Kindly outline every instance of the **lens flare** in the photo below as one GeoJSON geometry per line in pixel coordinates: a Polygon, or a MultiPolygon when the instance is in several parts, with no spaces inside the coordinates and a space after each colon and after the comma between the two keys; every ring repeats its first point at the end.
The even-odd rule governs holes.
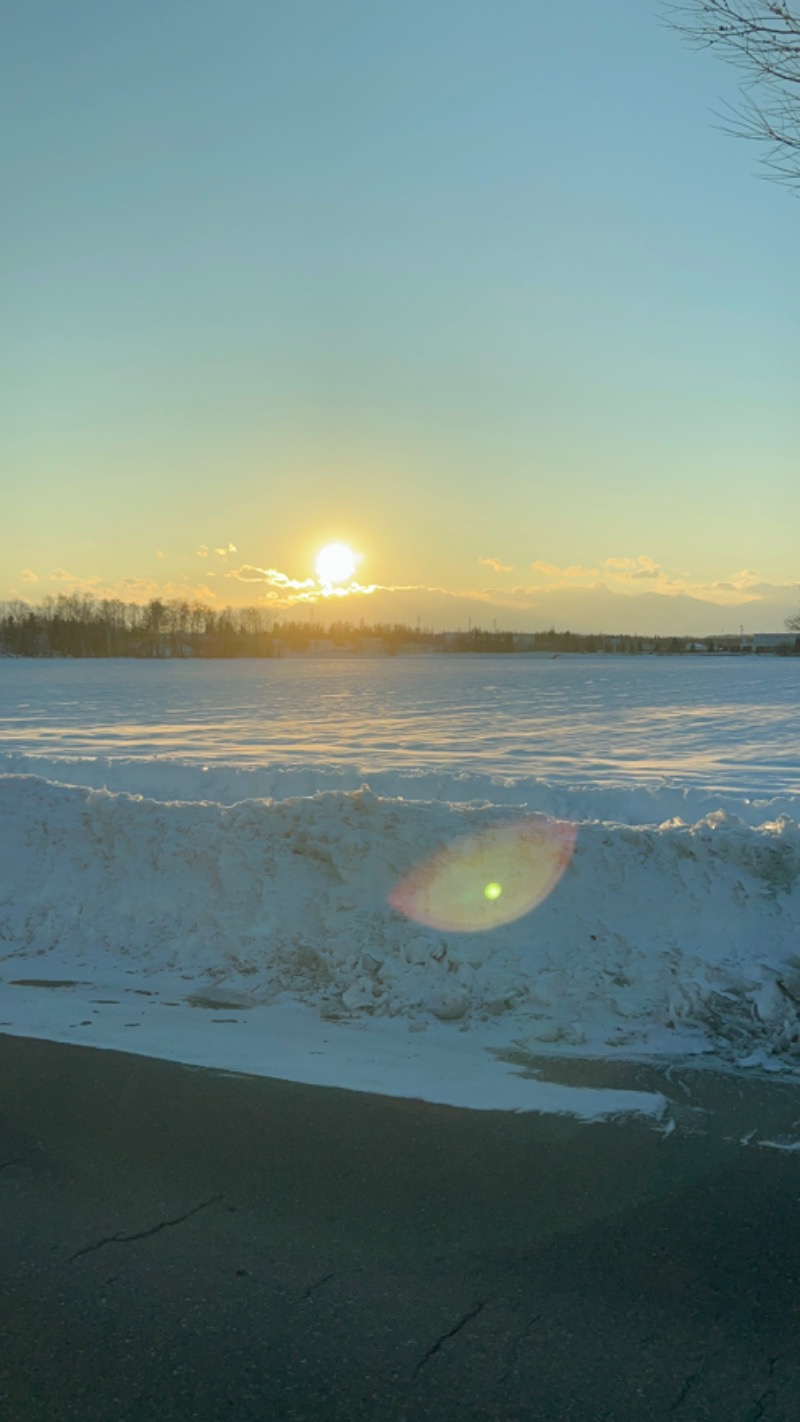
{"type": "Polygon", "coordinates": [[[513,921],[530,912],[543,901],[559,881],[572,856],[576,833],[576,825],[535,815],[521,822],[497,826],[446,845],[404,877],[389,894],[390,905],[406,916],[428,926],[452,932],[481,932],[513,921]]]}

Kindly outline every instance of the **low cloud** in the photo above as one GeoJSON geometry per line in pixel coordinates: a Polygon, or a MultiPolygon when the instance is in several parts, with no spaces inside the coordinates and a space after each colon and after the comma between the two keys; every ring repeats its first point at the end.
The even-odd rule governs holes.
{"type": "Polygon", "coordinates": [[[797,612],[799,592],[796,582],[770,583],[759,572],[744,568],[705,584],[684,570],[663,566],[648,554],[608,556],[595,565],[571,564],[562,566],[538,560],[530,565],[530,575],[511,586],[506,574],[514,570],[495,558],[478,558],[478,566],[502,578],[482,587],[447,588],[434,584],[392,585],[351,583],[328,585],[313,577],[297,578],[278,568],[244,564],[232,568],[229,544],[222,559],[196,582],[190,575],[164,583],[152,577],[126,576],[110,583],[96,575],[85,577],[57,566],[47,579],[26,568],[14,597],[40,582],[46,590],[76,596],[141,603],[156,599],[224,604],[227,598],[208,587],[217,578],[231,579],[226,590],[236,606],[253,601],[289,616],[316,607],[327,610],[328,619],[363,617],[370,621],[418,621],[444,629],[481,625],[528,631],[553,626],[578,631],[695,633],[709,636],[744,623],[747,631],[780,631],[786,618],[797,612]]]}
{"type": "Polygon", "coordinates": [[[49,577],[50,581],[68,584],[74,590],[84,590],[88,591],[96,588],[103,582],[99,576],[85,577],[71,573],[59,567],[51,571],[49,577]]]}
{"type": "Polygon", "coordinates": [[[605,558],[599,566],[586,566],[579,564],[560,566],[538,560],[530,565],[531,571],[535,576],[537,589],[587,588],[598,584],[620,586],[633,582],[658,579],[663,576],[662,571],[653,559],[645,554],[637,557],[617,556],[605,558]]]}
{"type": "Polygon", "coordinates": [[[229,554],[238,552],[236,546],[230,543],[225,547],[217,547],[213,550],[217,556],[224,558],[228,556],[229,554]]]}
{"type": "Polygon", "coordinates": [[[640,555],[636,558],[628,557],[614,557],[605,559],[602,566],[606,573],[617,582],[648,580],[658,579],[666,576],[663,571],[655,561],[647,555],[640,555]]]}
{"type": "Polygon", "coordinates": [[[646,590],[670,598],[685,596],[721,606],[755,600],[763,594],[769,595],[774,586],[763,582],[758,574],[745,570],[728,579],[705,583],[693,579],[687,572],[667,569],[646,553],[635,556],[609,556],[594,568],[576,564],[563,566],[537,561],[530,565],[534,580],[528,588],[514,590],[515,600],[540,593],[574,590],[605,590],[619,595],[633,597],[646,590]]]}
{"type": "Polygon", "coordinates": [[[535,585],[537,589],[553,588],[586,587],[594,585],[600,577],[600,571],[595,567],[587,567],[577,564],[561,567],[538,560],[529,565],[537,580],[535,585]]]}
{"type": "Polygon", "coordinates": [[[311,578],[303,580],[293,579],[279,570],[271,568],[260,568],[256,566],[246,564],[237,569],[231,569],[225,573],[225,577],[245,582],[260,582],[270,587],[285,590],[300,591],[319,587],[316,580],[311,578]]]}
{"type": "Polygon", "coordinates": [[[157,548],[155,556],[159,559],[165,559],[168,555],[162,550],[157,548]]]}
{"type": "Polygon", "coordinates": [[[196,556],[202,558],[206,558],[208,555],[208,547],[202,543],[196,550],[196,556]]]}
{"type": "Polygon", "coordinates": [[[104,591],[106,596],[118,596],[124,600],[143,601],[160,595],[161,585],[152,578],[143,578],[132,576],[127,576],[118,580],[104,591]]]}
{"type": "Polygon", "coordinates": [[[158,595],[170,601],[189,601],[202,602],[216,599],[216,595],[204,582],[194,583],[188,577],[178,583],[168,582],[162,585],[158,595]]]}
{"type": "Polygon", "coordinates": [[[347,598],[371,596],[377,592],[391,592],[399,590],[374,584],[364,585],[355,581],[345,584],[328,584],[314,578],[296,579],[277,569],[245,564],[238,568],[227,571],[223,576],[249,584],[262,584],[262,597],[277,609],[288,609],[296,606],[322,604],[347,598]]]}
{"type": "Polygon", "coordinates": [[[167,600],[216,601],[216,594],[203,582],[196,582],[187,575],[179,581],[160,582],[155,578],[130,575],[108,582],[99,576],[81,577],[58,568],[50,576],[54,582],[63,584],[59,595],[88,597],[96,601],[117,601],[142,604],[157,598],[167,600]]]}
{"type": "Polygon", "coordinates": [[[767,592],[773,591],[772,585],[763,582],[759,575],[745,570],[726,579],[706,583],[695,579],[687,571],[678,571],[666,568],[647,555],[642,554],[634,558],[611,558],[604,560],[603,567],[607,584],[613,591],[633,593],[641,591],[644,583],[648,591],[658,593],[667,597],[686,596],[720,606],[757,600],[760,588],[767,592]]]}
{"type": "MultiPolygon", "coordinates": [[[[712,589],[728,590],[740,592],[756,591],[760,587],[767,587],[772,586],[763,582],[761,576],[749,570],[741,570],[740,572],[733,574],[726,580],[712,583],[712,589]]],[[[785,586],[792,586],[792,584],[785,584],[785,586]]]]}

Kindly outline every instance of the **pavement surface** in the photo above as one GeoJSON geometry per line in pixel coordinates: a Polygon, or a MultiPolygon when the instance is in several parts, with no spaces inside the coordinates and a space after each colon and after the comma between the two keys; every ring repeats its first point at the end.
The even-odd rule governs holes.
{"type": "Polygon", "coordinates": [[[641,1121],[584,1125],[566,1118],[472,1112],[185,1067],[127,1055],[0,1035],[0,1418],[5,1422],[251,1422],[429,1422],[573,1422],[700,1422],[796,1422],[800,1417],[800,1152],[755,1147],[745,1127],[800,1118],[797,1087],[687,1077],[678,1083],[685,1109],[668,1135],[641,1121]]]}

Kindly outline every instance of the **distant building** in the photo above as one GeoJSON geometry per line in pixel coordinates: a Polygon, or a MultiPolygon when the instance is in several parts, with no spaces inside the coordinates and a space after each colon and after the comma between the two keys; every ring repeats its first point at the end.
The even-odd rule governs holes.
{"type": "Polygon", "coordinates": [[[773,651],[782,646],[794,647],[798,634],[794,632],[786,632],[753,634],[749,640],[756,653],[773,651]]]}
{"type": "Polygon", "coordinates": [[[797,640],[797,634],[789,631],[751,634],[724,634],[710,639],[714,650],[721,653],[750,655],[757,654],[776,654],[780,649],[793,650],[797,640]]]}

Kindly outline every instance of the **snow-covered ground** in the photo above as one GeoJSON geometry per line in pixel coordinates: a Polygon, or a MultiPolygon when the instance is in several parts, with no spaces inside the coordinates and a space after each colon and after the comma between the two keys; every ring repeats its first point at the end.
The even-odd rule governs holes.
{"type": "Polygon", "coordinates": [[[380,662],[124,663],[7,662],[0,664],[0,1030],[113,1047],[230,1069],[487,1108],[568,1110],[588,1117],[636,1109],[660,1115],[665,1102],[656,1094],[579,1089],[537,1080],[514,1063],[534,1054],[650,1059],[701,1057],[741,1069],[794,1073],[800,1066],[800,752],[796,731],[798,662],[637,658],[435,658],[380,662]]]}

